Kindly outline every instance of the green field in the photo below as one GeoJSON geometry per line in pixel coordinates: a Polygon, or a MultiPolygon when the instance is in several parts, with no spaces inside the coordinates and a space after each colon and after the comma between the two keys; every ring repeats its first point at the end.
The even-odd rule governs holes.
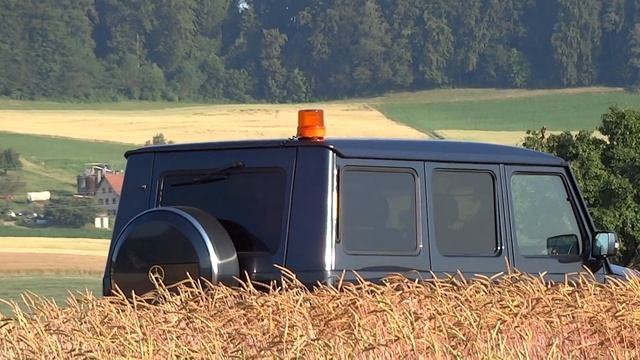
{"type": "MultiPolygon", "coordinates": [[[[100,276],[75,276],[47,274],[43,275],[17,276],[8,276],[0,274],[0,299],[11,301],[15,301],[22,305],[20,295],[26,291],[31,291],[41,296],[54,299],[58,305],[64,304],[69,292],[84,291],[88,289],[97,295],[101,294],[102,280],[100,276]]],[[[3,303],[0,303],[0,312],[6,315],[10,315],[10,307],[3,303]]]]}
{"type": "Polygon", "coordinates": [[[421,131],[440,130],[444,129],[469,130],[523,131],[529,129],[537,129],[544,126],[551,130],[569,130],[594,129],[600,122],[600,117],[612,104],[624,107],[640,107],[640,95],[615,89],[607,90],[598,89],[591,92],[566,93],[550,91],[547,95],[542,91],[472,90],[440,90],[392,95],[371,100],[371,105],[378,109],[391,119],[407,124],[421,131]]]}
{"type": "MultiPolygon", "coordinates": [[[[15,195],[15,201],[7,206],[17,211],[33,210],[37,212],[33,205],[26,202],[26,193],[33,191],[51,191],[53,195],[72,194],[76,191],[76,176],[83,172],[87,163],[98,162],[111,164],[115,169],[124,169],[126,162],[124,158],[124,152],[135,147],[135,145],[129,145],[103,142],[85,141],[53,137],[17,134],[0,132],[0,149],[7,148],[13,148],[20,154],[23,165],[23,169],[10,173],[19,176],[26,186],[15,195]]],[[[13,227],[0,227],[0,236],[32,236],[67,237],[110,238],[111,234],[109,231],[85,228],[81,229],[66,229],[48,228],[36,229],[13,227]]]]}
{"type": "Polygon", "coordinates": [[[89,226],[77,229],[67,228],[57,228],[53,227],[41,228],[27,228],[12,226],[0,227],[0,237],[36,237],[59,238],[81,238],[104,239],[110,239],[112,234],[111,230],[99,229],[89,226]]]}
{"type": "Polygon", "coordinates": [[[84,169],[86,163],[99,162],[106,162],[111,164],[116,168],[123,168],[125,164],[124,152],[137,146],[132,145],[102,142],[86,141],[53,137],[7,133],[0,132],[0,148],[12,148],[20,153],[21,157],[55,176],[60,175],[72,175],[70,182],[75,182],[75,176],[84,169]]]}
{"type": "Polygon", "coordinates": [[[101,162],[110,164],[116,169],[123,169],[125,165],[124,152],[135,147],[135,145],[130,145],[102,142],[95,142],[43,136],[17,134],[0,132],[0,148],[13,148],[19,153],[23,162],[23,170],[15,172],[26,183],[26,187],[22,190],[23,195],[30,191],[42,191],[47,190],[55,192],[70,193],[75,192],[75,177],[84,171],[86,163],[101,162]]]}

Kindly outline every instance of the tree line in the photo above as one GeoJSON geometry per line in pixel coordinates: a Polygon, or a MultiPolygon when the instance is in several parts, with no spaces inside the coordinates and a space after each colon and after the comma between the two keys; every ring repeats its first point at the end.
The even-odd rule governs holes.
{"type": "Polygon", "coordinates": [[[117,100],[123,99],[193,101],[246,100],[289,102],[378,94],[393,90],[407,90],[454,86],[509,87],[547,87],[584,86],[596,84],[632,87],[640,84],[640,0],[216,0],[0,0],[0,96],[22,99],[117,100]]]}

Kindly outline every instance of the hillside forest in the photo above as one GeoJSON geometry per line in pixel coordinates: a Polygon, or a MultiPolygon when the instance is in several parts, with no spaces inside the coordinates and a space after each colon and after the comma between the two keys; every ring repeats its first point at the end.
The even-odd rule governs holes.
{"type": "Polygon", "coordinates": [[[396,90],[411,90],[444,87],[518,87],[539,88],[602,85],[632,88],[640,84],[640,0],[213,0],[0,0],[0,96],[18,99],[51,99],[77,101],[158,100],[212,102],[227,101],[252,101],[289,102],[373,95],[396,90]]]}

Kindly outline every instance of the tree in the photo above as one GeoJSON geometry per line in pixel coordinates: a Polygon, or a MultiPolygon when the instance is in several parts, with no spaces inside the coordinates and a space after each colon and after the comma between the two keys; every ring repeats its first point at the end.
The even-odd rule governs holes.
{"type": "Polygon", "coordinates": [[[633,28],[629,35],[629,39],[628,50],[629,54],[628,65],[627,63],[630,73],[630,79],[635,87],[640,85],[640,24],[636,24],[633,28]]]}
{"type": "Polygon", "coordinates": [[[639,266],[640,260],[640,155],[640,111],[613,107],[602,116],[602,124],[597,129],[606,137],[607,141],[594,137],[590,131],[581,131],[575,136],[568,132],[547,137],[539,131],[528,131],[523,146],[552,153],[571,162],[571,166],[596,225],[603,229],[616,231],[621,237],[621,247],[617,260],[625,266],[639,266]]]}
{"type": "Polygon", "coordinates": [[[429,84],[438,86],[448,84],[450,80],[448,70],[454,51],[454,36],[446,17],[437,17],[429,12],[425,12],[424,19],[423,51],[419,65],[419,69],[423,75],[424,80],[429,84]]]}
{"type": "Polygon", "coordinates": [[[22,168],[22,164],[20,160],[20,156],[12,147],[7,149],[0,152],[0,170],[4,171],[5,176],[9,170],[17,170],[22,168]]]}
{"type": "Polygon", "coordinates": [[[282,50],[288,39],[286,35],[282,34],[276,29],[271,29],[267,30],[263,30],[263,35],[261,43],[260,60],[260,74],[264,88],[262,94],[268,100],[276,102],[281,102],[286,101],[287,97],[286,89],[284,87],[287,76],[287,72],[283,65],[281,56],[282,50]]]}
{"type": "Polygon", "coordinates": [[[166,139],[163,133],[159,133],[155,135],[154,135],[150,141],[149,140],[145,142],[145,146],[156,145],[172,144],[175,142],[174,141],[166,139]]]}
{"type": "Polygon", "coordinates": [[[554,27],[551,41],[554,51],[554,57],[558,66],[560,82],[565,86],[591,85],[596,77],[597,72],[595,61],[600,48],[601,30],[599,17],[600,9],[600,0],[559,0],[559,10],[558,21],[554,27]]]}
{"type": "Polygon", "coordinates": [[[368,94],[382,92],[393,84],[393,70],[390,62],[392,58],[390,52],[392,41],[388,24],[377,2],[373,0],[337,0],[332,2],[317,4],[307,15],[306,27],[312,29],[308,42],[312,65],[309,70],[312,74],[311,82],[314,86],[314,91],[321,96],[351,96],[357,94],[368,94]]]}
{"type": "Polygon", "coordinates": [[[96,215],[96,210],[93,204],[93,199],[77,198],[67,197],[69,198],[63,198],[51,200],[44,206],[44,213],[45,217],[51,220],[53,224],[64,227],[79,228],[93,221],[96,215]]]}

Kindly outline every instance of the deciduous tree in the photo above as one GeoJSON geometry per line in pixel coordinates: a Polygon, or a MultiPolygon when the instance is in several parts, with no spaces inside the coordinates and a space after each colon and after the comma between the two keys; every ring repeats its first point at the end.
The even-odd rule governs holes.
{"type": "Polygon", "coordinates": [[[540,131],[529,131],[523,145],[530,148],[549,152],[568,160],[579,184],[585,200],[598,227],[618,232],[622,240],[618,261],[624,265],[637,267],[640,262],[640,111],[613,107],[602,116],[602,123],[598,129],[607,140],[594,137],[590,131],[581,131],[576,135],[566,132],[558,135],[542,136],[540,131]]]}

